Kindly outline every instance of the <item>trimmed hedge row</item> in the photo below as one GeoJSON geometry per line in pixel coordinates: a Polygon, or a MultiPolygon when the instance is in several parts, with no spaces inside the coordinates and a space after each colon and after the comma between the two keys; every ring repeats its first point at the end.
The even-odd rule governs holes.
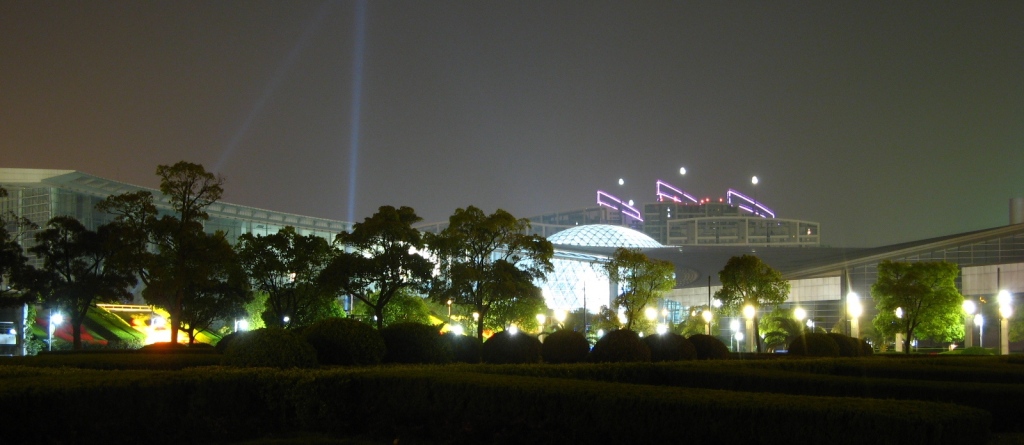
{"type": "MultiPolygon", "coordinates": [[[[749,366],[725,366],[704,362],[679,362],[662,364],[638,363],[610,365],[583,365],[565,366],[555,365],[533,366],[479,367],[472,370],[479,372],[542,377],[555,377],[664,386],[715,389],[748,392],[767,392],[810,396],[910,400],[945,402],[986,410],[993,416],[993,430],[1003,432],[1022,432],[1024,428],[1019,413],[1024,410],[1024,385],[1017,384],[966,382],[961,383],[826,375],[795,372],[749,366]]],[[[737,365],[736,360],[728,365],[737,365]]]]}
{"type": "Polygon", "coordinates": [[[982,410],[942,403],[819,397],[737,392],[462,372],[472,368],[464,367],[414,367],[366,369],[294,370],[210,368],[172,372],[146,371],[110,372],[24,368],[0,369],[0,405],[20,407],[5,416],[5,436],[24,438],[24,443],[116,443],[124,439],[123,425],[141,425],[162,433],[146,437],[149,443],[216,442],[235,441],[294,431],[326,432],[341,436],[368,434],[402,443],[674,443],[680,440],[722,443],[791,443],[793,437],[811,437],[822,443],[862,443],[865,437],[879,443],[920,444],[943,443],[982,444],[988,439],[990,416],[982,410]],[[119,416],[89,416],[88,412],[118,412],[119,416]],[[129,403],[131,410],[119,409],[129,403]]]}

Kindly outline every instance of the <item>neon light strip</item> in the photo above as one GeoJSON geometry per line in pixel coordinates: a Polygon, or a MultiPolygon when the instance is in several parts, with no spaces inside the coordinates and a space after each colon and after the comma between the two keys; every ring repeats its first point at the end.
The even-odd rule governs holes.
{"type": "Polygon", "coordinates": [[[676,202],[681,202],[679,196],[684,197],[694,203],[698,203],[698,200],[685,192],[659,179],[656,183],[656,193],[657,197],[662,198],[662,197],[667,198],[676,202]],[[667,188],[676,194],[672,194],[662,191],[662,187],[667,188]]]}
{"type": "Polygon", "coordinates": [[[597,193],[597,204],[605,206],[617,210],[624,215],[631,217],[639,221],[643,221],[641,213],[636,209],[623,202],[619,199],[605,192],[598,190],[597,193]],[[614,204],[607,202],[602,199],[603,197],[614,202],[614,204]]]}
{"type": "Polygon", "coordinates": [[[732,200],[732,196],[736,196],[741,199],[752,205],[753,207],[749,208],[740,205],[739,207],[761,217],[766,217],[765,214],[772,218],[776,217],[775,213],[770,209],[757,202],[745,195],[730,188],[727,193],[727,199],[729,204],[733,204],[732,200]],[[763,213],[754,211],[753,206],[763,211],[763,213]]]}

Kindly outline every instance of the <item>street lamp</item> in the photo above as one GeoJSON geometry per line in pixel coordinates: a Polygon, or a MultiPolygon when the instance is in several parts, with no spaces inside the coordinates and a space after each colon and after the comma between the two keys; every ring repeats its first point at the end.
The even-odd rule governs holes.
{"type": "Polygon", "coordinates": [[[983,314],[979,313],[974,316],[974,324],[979,327],[979,347],[983,347],[983,335],[984,319],[983,314]]]}
{"type": "Polygon", "coordinates": [[[538,322],[539,328],[539,332],[543,332],[544,330],[546,319],[546,315],[542,313],[537,313],[536,318],[538,322]]]}
{"type": "Polygon", "coordinates": [[[754,176],[750,179],[753,187],[754,193],[754,214],[758,216],[757,203],[757,197],[756,186],[759,182],[758,176],[754,176]]]}
{"type": "Polygon", "coordinates": [[[1013,311],[1012,302],[1012,296],[1007,290],[1003,289],[997,294],[997,302],[999,306],[999,311],[1001,318],[1000,323],[1001,355],[1009,355],[1009,319],[1012,315],[1013,311]]]}
{"type": "MultiPolygon", "coordinates": [[[[903,333],[898,331],[895,335],[895,342],[896,352],[903,352],[903,333]]],[[[904,314],[902,307],[897,307],[894,312],[897,319],[902,319],[904,314]]]]}
{"type": "Polygon", "coordinates": [[[754,333],[754,318],[756,315],[756,309],[753,305],[749,304],[742,309],[743,314],[746,319],[747,342],[746,346],[748,352],[754,352],[756,335],[754,333]]]}
{"type": "Polygon", "coordinates": [[[847,296],[847,310],[850,317],[850,336],[854,338],[859,338],[859,318],[863,312],[863,308],[857,293],[850,291],[847,296]]]}
{"type": "Polygon", "coordinates": [[[713,313],[707,309],[702,312],[702,317],[706,324],[706,335],[711,335],[711,322],[713,318],[713,313]]]}
{"type": "Polygon", "coordinates": [[[656,320],[658,315],[658,313],[656,309],[652,307],[649,307],[645,308],[645,316],[648,320],[652,322],[656,320]]]}
{"type": "Polygon", "coordinates": [[[58,313],[52,313],[49,318],[48,329],[48,350],[52,352],[52,340],[53,334],[57,325],[61,324],[64,320],[62,314],[58,313]]]}
{"type": "Polygon", "coordinates": [[[736,344],[733,348],[733,352],[738,352],[739,346],[741,339],[742,334],[740,331],[741,328],[739,320],[734,318],[730,322],[730,329],[733,333],[733,335],[730,342],[736,344]],[[736,340],[734,342],[732,340],[736,340]]]}
{"type": "Polygon", "coordinates": [[[554,311],[555,320],[559,323],[559,328],[564,328],[564,323],[567,318],[567,311],[563,309],[558,309],[554,311]]]}
{"type": "Polygon", "coordinates": [[[686,174],[686,168],[684,167],[680,167],[679,172],[680,175],[682,176],[686,174]]]}
{"type": "Polygon", "coordinates": [[[793,313],[794,317],[798,322],[801,327],[801,331],[803,328],[803,322],[807,315],[806,310],[799,306],[793,309],[793,313]]]}
{"type": "Polygon", "coordinates": [[[976,303],[972,300],[965,299],[962,304],[962,308],[966,315],[964,320],[965,342],[965,348],[973,346],[973,316],[977,309],[976,303]]]}
{"type": "Polygon", "coordinates": [[[452,318],[452,307],[453,301],[452,299],[448,299],[446,303],[447,304],[448,316],[448,324],[451,324],[452,318]]]}

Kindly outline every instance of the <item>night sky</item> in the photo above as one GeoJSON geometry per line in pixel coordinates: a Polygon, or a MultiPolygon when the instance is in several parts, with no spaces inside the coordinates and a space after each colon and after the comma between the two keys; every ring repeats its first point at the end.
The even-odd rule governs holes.
{"type": "Polygon", "coordinates": [[[156,166],[188,159],[226,177],[224,201],[290,213],[360,221],[382,205],[411,205],[428,222],[445,220],[458,207],[502,208],[520,217],[593,206],[597,189],[640,202],[653,201],[655,180],[663,179],[699,197],[722,198],[729,187],[754,195],[783,217],[821,222],[824,245],[847,247],[875,246],[1006,225],[1010,198],[1024,195],[1024,1],[825,2],[373,1],[165,1],[81,2],[4,0],[0,2],[0,167],[72,169],[147,187],[157,187],[156,166]]]}

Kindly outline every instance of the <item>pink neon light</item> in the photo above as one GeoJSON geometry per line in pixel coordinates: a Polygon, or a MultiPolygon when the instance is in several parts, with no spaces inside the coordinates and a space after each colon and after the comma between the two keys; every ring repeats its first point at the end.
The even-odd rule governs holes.
{"type": "Polygon", "coordinates": [[[656,193],[658,197],[662,197],[670,199],[676,202],[681,202],[679,196],[684,197],[694,203],[698,203],[697,199],[683,191],[661,180],[657,180],[656,185],[656,193]],[[666,188],[675,193],[674,195],[663,191],[662,187],[666,188]]]}
{"type": "Polygon", "coordinates": [[[732,196],[735,196],[745,201],[754,207],[763,211],[764,213],[757,212],[752,208],[748,208],[742,205],[738,205],[740,208],[759,216],[766,217],[765,214],[769,215],[771,218],[775,218],[775,213],[770,209],[757,202],[743,194],[732,189],[728,189],[727,195],[728,203],[733,205],[732,196]]]}
{"type": "Polygon", "coordinates": [[[641,213],[635,208],[623,202],[614,196],[599,190],[597,192],[597,204],[618,210],[623,214],[642,222],[643,221],[641,213]],[[603,201],[602,197],[606,198],[614,202],[614,205],[610,203],[603,201]]]}

